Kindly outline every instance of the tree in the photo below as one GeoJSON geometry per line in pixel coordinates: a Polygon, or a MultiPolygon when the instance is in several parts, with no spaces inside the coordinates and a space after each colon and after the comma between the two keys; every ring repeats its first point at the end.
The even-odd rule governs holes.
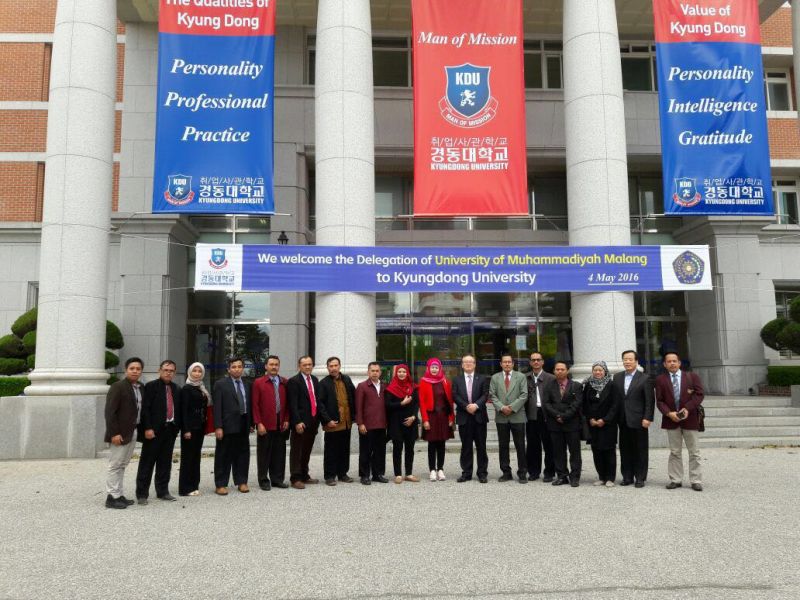
{"type": "Polygon", "coordinates": [[[800,354],[800,295],[789,304],[789,319],[781,317],[771,320],[763,326],[760,335],[764,344],[773,349],[778,351],[789,350],[793,353],[800,354]]]}

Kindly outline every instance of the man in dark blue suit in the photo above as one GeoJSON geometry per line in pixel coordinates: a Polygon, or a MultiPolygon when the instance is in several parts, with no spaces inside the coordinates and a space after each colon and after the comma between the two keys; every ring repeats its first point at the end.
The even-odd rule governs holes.
{"type": "Polygon", "coordinates": [[[486,483],[488,475],[488,456],[486,448],[488,416],[486,405],[489,383],[488,378],[475,372],[476,366],[476,358],[471,354],[467,354],[462,357],[462,366],[463,374],[452,379],[452,390],[453,400],[456,406],[456,420],[462,445],[460,459],[462,473],[457,482],[464,482],[472,479],[473,467],[473,443],[477,454],[477,475],[480,483],[486,483]]]}
{"type": "Polygon", "coordinates": [[[244,362],[240,357],[230,357],[228,361],[228,376],[215,384],[213,392],[213,408],[216,439],[216,447],[214,469],[216,491],[217,495],[227,495],[229,479],[232,471],[234,484],[242,494],[250,491],[247,484],[250,458],[249,437],[253,424],[251,384],[243,380],[244,362]]]}

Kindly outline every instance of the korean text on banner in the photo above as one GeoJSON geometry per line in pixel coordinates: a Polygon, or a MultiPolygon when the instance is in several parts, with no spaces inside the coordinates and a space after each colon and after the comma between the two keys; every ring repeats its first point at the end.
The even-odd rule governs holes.
{"type": "Polygon", "coordinates": [[[528,214],[523,53],[522,0],[465,1],[461,0],[412,0],[414,87],[414,214],[419,215],[505,215],[528,214]]]}
{"type": "Polygon", "coordinates": [[[265,214],[274,213],[273,170],[275,0],[240,0],[234,3],[200,3],[188,0],[160,0],[157,110],[153,213],[188,213],[265,214]]]}
{"type": "Polygon", "coordinates": [[[757,0],[654,0],[654,8],[663,167],[665,213],[684,215],[773,215],[773,206],[757,0]]]}

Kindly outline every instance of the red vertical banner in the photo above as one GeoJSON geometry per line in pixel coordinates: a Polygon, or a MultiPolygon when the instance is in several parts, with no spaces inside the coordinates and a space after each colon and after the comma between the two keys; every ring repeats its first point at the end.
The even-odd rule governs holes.
{"type": "Polygon", "coordinates": [[[526,165],[526,136],[523,51],[522,0],[412,0],[414,92],[414,151],[415,155],[414,214],[420,216],[520,215],[529,213],[526,165]]]}

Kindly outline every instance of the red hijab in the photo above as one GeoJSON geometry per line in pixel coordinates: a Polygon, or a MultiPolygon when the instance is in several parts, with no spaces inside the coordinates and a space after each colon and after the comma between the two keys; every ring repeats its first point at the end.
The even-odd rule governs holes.
{"type": "Polygon", "coordinates": [[[437,358],[432,358],[427,361],[426,371],[421,380],[431,384],[439,383],[445,381],[445,377],[441,361],[437,358]],[[439,370],[437,375],[433,375],[431,372],[431,366],[434,364],[438,364],[439,370]]]}
{"type": "Polygon", "coordinates": [[[411,395],[414,389],[414,384],[412,379],[410,370],[407,365],[403,364],[395,366],[393,373],[393,378],[385,390],[400,398],[404,398],[411,395]],[[404,368],[407,374],[405,380],[400,380],[397,375],[397,371],[404,368]]]}

